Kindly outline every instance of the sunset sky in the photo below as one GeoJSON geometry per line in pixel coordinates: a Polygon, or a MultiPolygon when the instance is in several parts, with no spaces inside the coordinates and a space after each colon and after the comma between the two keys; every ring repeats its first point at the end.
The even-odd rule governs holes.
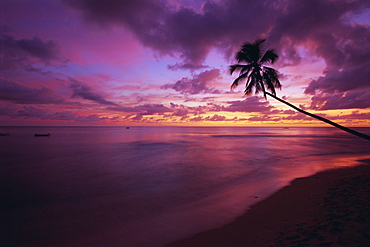
{"type": "Polygon", "coordinates": [[[280,56],[277,62],[270,66],[278,70],[283,88],[277,91],[277,95],[295,105],[346,126],[370,126],[370,0],[259,0],[90,0],[1,0],[0,53],[1,58],[0,77],[0,125],[104,125],[133,126],[137,125],[262,126],[278,125],[291,126],[328,126],[295,111],[271,98],[266,99],[261,96],[243,97],[244,84],[231,91],[229,87],[238,74],[229,75],[228,66],[236,63],[235,53],[245,41],[252,42],[257,38],[266,38],[265,49],[275,49],[280,56]]]}

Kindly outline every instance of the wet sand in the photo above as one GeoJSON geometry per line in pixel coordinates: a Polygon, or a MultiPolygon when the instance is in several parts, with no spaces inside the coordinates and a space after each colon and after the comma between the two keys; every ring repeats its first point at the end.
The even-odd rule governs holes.
{"type": "Polygon", "coordinates": [[[167,247],[217,247],[294,246],[370,246],[370,160],[362,160],[360,165],[353,167],[341,168],[324,171],[309,177],[296,179],[290,184],[268,198],[254,205],[242,216],[231,223],[220,228],[198,234],[188,239],[172,243],[167,247]]]}

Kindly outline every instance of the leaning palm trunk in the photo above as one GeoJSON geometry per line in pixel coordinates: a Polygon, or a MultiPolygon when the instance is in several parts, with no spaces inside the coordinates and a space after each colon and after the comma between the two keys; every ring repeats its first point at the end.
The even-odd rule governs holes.
{"type": "Polygon", "coordinates": [[[348,128],[340,125],[331,121],[327,119],[311,113],[305,111],[293,105],[288,102],[283,100],[268,92],[266,92],[264,93],[283,103],[287,105],[300,112],[317,119],[334,126],[340,129],[350,133],[357,136],[365,139],[370,141],[370,136],[367,135],[348,128]]]}

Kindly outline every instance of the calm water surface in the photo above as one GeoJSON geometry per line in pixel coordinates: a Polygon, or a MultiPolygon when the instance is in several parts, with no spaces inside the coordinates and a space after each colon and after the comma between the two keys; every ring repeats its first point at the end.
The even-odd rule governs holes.
{"type": "MultiPolygon", "coordinates": [[[[219,127],[133,127],[129,129],[118,127],[0,127],[0,133],[10,132],[11,136],[0,136],[0,157],[1,171],[0,175],[2,236],[0,246],[91,246],[160,247],[171,241],[187,237],[199,232],[221,226],[232,221],[246,211],[249,206],[270,195],[296,178],[310,175],[318,171],[340,166],[355,165],[355,160],[370,158],[370,142],[332,128],[317,128],[219,127]],[[50,133],[51,137],[34,137],[34,133],[50,133]]],[[[370,128],[358,128],[363,133],[370,134],[370,128]]]]}

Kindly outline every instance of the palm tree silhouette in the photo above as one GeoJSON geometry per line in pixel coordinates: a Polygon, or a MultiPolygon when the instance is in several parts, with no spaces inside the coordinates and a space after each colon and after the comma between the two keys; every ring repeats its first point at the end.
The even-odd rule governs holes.
{"type": "Polygon", "coordinates": [[[263,55],[262,46],[266,39],[258,39],[252,43],[248,42],[244,43],[241,48],[236,54],[236,59],[238,63],[230,66],[230,74],[232,74],[236,71],[239,71],[239,76],[234,81],[231,86],[232,89],[236,87],[242,81],[246,81],[244,95],[250,95],[254,93],[257,94],[263,92],[265,99],[267,94],[268,95],[300,112],[317,119],[334,126],[340,129],[370,141],[370,136],[356,131],[340,125],[320,116],[310,113],[299,108],[284,100],[277,97],[276,94],[275,88],[281,89],[281,85],[279,80],[278,73],[275,69],[265,66],[266,63],[274,63],[278,58],[278,54],[272,49],[267,50],[263,55]],[[243,62],[244,64],[239,64],[243,62]]]}

